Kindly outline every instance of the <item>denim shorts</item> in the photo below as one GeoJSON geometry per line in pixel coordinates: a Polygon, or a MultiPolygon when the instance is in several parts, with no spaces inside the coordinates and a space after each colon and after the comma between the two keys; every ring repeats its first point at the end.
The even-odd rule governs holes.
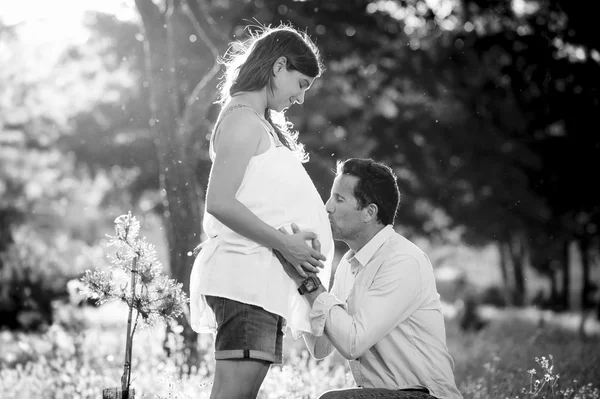
{"type": "Polygon", "coordinates": [[[286,326],[286,322],[283,317],[269,312],[258,306],[248,304],[225,298],[212,296],[206,296],[206,301],[214,312],[217,325],[217,333],[215,339],[215,360],[253,359],[262,360],[276,364],[282,364],[283,339],[286,326]]]}

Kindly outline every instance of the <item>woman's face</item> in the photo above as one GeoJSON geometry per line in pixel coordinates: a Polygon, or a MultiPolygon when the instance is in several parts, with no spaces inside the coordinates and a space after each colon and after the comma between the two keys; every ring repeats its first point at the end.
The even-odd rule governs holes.
{"type": "Polygon", "coordinates": [[[273,93],[268,90],[268,108],[280,112],[286,109],[296,103],[302,104],[304,101],[305,92],[310,88],[315,79],[307,76],[295,70],[288,70],[285,64],[285,58],[283,62],[277,62],[274,67],[273,93]]]}

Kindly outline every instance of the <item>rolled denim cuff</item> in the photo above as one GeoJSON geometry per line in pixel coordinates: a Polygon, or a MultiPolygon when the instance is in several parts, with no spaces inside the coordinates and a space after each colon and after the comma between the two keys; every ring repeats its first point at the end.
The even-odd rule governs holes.
{"type": "Polygon", "coordinates": [[[309,316],[311,325],[311,331],[314,336],[322,336],[324,331],[326,320],[330,310],[334,306],[340,306],[345,309],[345,304],[335,297],[334,295],[327,292],[323,292],[315,299],[309,316]]]}

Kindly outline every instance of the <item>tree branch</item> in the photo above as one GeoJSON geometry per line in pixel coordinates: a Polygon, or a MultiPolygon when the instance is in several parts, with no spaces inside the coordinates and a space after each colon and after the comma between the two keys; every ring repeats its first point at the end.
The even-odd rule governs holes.
{"type": "Polygon", "coordinates": [[[212,17],[204,0],[186,0],[186,8],[194,17],[191,23],[194,23],[194,19],[198,24],[203,20],[205,21],[210,31],[211,37],[209,38],[206,32],[200,27],[202,32],[198,31],[199,35],[205,35],[205,37],[201,36],[216,58],[218,55],[218,48],[227,43],[229,39],[227,35],[219,28],[216,22],[212,17]]]}
{"type": "Polygon", "coordinates": [[[158,6],[151,1],[153,0],[135,0],[136,6],[141,16],[145,26],[148,26],[152,24],[158,24],[162,23],[162,15],[158,6]]]}
{"type": "MultiPolygon", "coordinates": [[[[168,74],[170,82],[170,86],[173,88],[179,87],[177,72],[178,63],[176,61],[175,48],[174,19],[175,14],[177,13],[181,5],[180,0],[167,0],[167,5],[165,15],[167,40],[169,44],[167,47],[168,60],[168,64],[170,68],[170,72],[168,74]]],[[[172,102],[173,109],[178,117],[181,115],[181,108],[178,94],[177,94],[170,97],[172,102]]]]}
{"type": "Polygon", "coordinates": [[[218,27],[216,23],[210,15],[204,2],[196,0],[187,0],[185,4],[184,9],[197,33],[209,49],[214,59],[213,65],[209,72],[205,75],[195,87],[191,94],[186,101],[185,109],[183,110],[182,123],[184,127],[190,126],[190,119],[193,112],[194,104],[199,103],[205,105],[206,109],[201,110],[205,113],[212,102],[209,97],[214,96],[214,90],[205,90],[209,83],[215,80],[220,68],[218,61],[219,57],[219,48],[223,46],[227,41],[227,37],[218,27]],[[205,24],[210,30],[210,35],[204,28],[201,21],[205,22],[205,24]]]}

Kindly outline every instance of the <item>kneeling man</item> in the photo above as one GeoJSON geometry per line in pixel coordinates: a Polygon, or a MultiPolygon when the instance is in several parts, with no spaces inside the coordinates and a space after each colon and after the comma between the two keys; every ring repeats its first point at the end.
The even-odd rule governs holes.
{"type": "Polygon", "coordinates": [[[395,232],[393,225],[400,197],[395,175],[389,167],[369,159],[351,159],[338,163],[336,176],[326,208],[329,215],[334,239],[344,241],[350,249],[342,258],[337,268],[332,289],[329,293],[316,276],[302,277],[279,255],[286,272],[297,282],[300,291],[312,305],[311,318],[312,334],[305,334],[304,339],[312,355],[319,359],[328,356],[336,349],[348,360],[357,388],[325,392],[320,399],[355,398],[435,398],[451,399],[462,398],[456,386],[453,373],[454,364],[446,345],[445,325],[431,263],[426,254],[409,240],[395,232]]]}

